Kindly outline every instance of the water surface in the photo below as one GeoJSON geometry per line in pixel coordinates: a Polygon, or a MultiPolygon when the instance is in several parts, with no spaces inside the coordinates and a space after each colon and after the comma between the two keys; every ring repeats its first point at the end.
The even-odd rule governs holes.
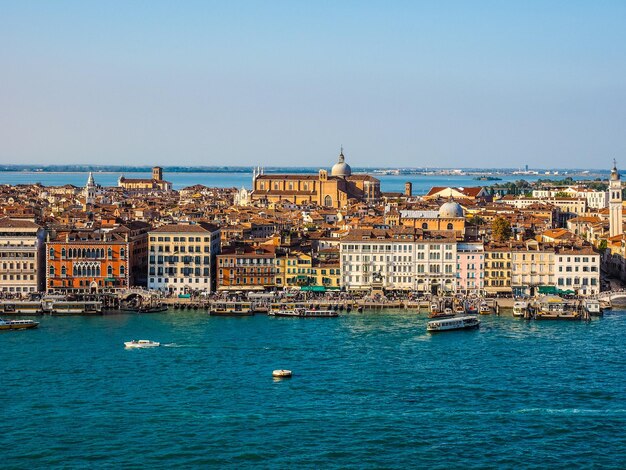
{"type": "Polygon", "coordinates": [[[337,319],[297,319],[260,316],[245,318],[214,318],[203,313],[175,311],[149,315],[120,314],[101,317],[44,317],[38,330],[1,333],[0,436],[4,465],[10,468],[85,467],[118,468],[139,465],[174,468],[183,466],[256,467],[448,468],[523,467],[527,468],[622,467],[626,459],[626,370],[625,355],[626,312],[615,312],[588,324],[576,322],[528,322],[510,317],[484,317],[481,330],[426,334],[424,314],[390,312],[350,314],[337,319]],[[124,350],[123,341],[152,338],[167,345],[153,350],[124,350]],[[275,381],[270,372],[278,367],[294,370],[294,378],[275,381]]]}

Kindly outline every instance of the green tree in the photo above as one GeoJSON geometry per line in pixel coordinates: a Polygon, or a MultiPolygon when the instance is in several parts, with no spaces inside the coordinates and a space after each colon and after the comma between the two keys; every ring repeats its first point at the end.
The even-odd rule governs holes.
{"type": "Polygon", "coordinates": [[[492,224],[492,236],[494,240],[499,241],[505,241],[511,238],[512,232],[511,226],[509,221],[502,217],[497,217],[492,224]]]}

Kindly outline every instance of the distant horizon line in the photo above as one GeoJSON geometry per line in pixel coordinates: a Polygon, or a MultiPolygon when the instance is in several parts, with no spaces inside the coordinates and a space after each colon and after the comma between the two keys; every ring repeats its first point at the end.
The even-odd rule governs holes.
{"type": "MultiPolygon", "coordinates": [[[[289,165],[189,165],[125,165],[111,164],[107,165],[97,164],[0,164],[0,171],[19,171],[38,170],[43,173],[53,169],[59,172],[86,171],[90,169],[106,172],[115,172],[119,171],[138,172],[150,171],[156,166],[172,172],[180,172],[194,170],[218,170],[225,173],[229,170],[240,171],[251,171],[257,168],[261,168],[265,170],[272,170],[288,168],[306,170],[313,170],[325,167],[313,166],[289,165]]],[[[610,172],[612,168],[596,168],[538,167],[521,168],[517,167],[466,167],[406,166],[353,166],[354,170],[408,171],[496,171],[519,172],[545,171],[590,172],[610,172]]]]}

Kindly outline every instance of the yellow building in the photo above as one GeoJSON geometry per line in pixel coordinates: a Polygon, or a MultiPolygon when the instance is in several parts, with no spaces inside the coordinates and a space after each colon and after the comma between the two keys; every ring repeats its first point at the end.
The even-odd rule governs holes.
{"type": "Polygon", "coordinates": [[[277,288],[286,287],[291,287],[306,286],[314,284],[315,280],[312,271],[312,257],[308,254],[296,251],[292,251],[276,257],[276,268],[275,283],[277,288]]]}
{"type": "Polygon", "coordinates": [[[317,175],[305,174],[264,174],[260,171],[253,173],[253,184],[252,201],[259,201],[267,203],[286,201],[296,204],[314,204],[320,206],[339,208],[346,207],[350,199],[358,201],[375,201],[381,197],[379,180],[369,175],[352,175],[350,166],[346,162],[342,151],[339,156],[339,161],[332,167],[330,176],[327,170],[321,169],[317,175]]]}
{"type": "Polygon", "coordinates": [[[485,282],[484,289],[489,294],[509,294],[512,292],[511,281],[511,271],[512,249],[508,244],[499,244],[492,243],[484,245],[485,263],[485,282]]]}

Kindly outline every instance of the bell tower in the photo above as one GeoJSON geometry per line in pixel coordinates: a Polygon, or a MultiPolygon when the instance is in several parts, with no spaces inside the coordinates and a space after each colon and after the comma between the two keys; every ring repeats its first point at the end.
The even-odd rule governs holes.
{"type": "Polygon", "coordinates": [[[152,179],[158,181],[162,181],[163,177],[163,170],[162,168],[157,166],[158,167],[153,167],[152,172],[152,179]]]}
{"type": "Polygon", "coordinates": [[[610,226],[609,233],[610,237],[622,234],[623,232],[622,197],[622,187],[619,173],[618,173],[615,160],[614,161],[614,166],[611,173],[609,181],[609,206],[610,220],[609,218],[610,226]]]}

